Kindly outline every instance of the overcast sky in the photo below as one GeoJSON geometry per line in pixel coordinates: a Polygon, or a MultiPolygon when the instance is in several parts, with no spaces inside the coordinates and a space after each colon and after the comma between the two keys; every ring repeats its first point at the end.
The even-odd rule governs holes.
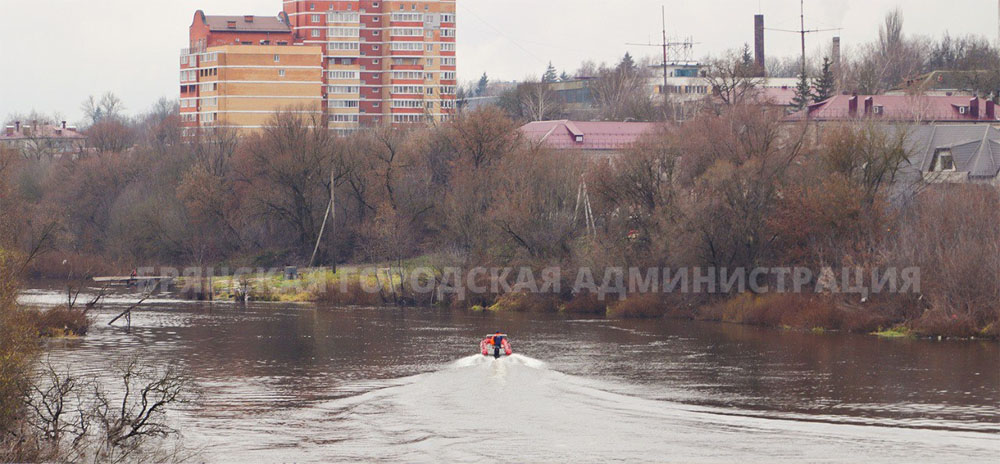
{"type": "MultiPolygon", "coordinates": [[[[178,92],[179,50],[187,45],[188,29],[195,10],[202,8],[209,14],[240,14],[275,15],[281,8],[281,0],[47,0],[30,1],[0,0],[0,116],[35,109],[44,113],[57,112],[72,121],[81,119],[80,102],[90,95],[112,90],[121,97],[129,112],[146,111],[159,96],[176,97],[178,92]]],[[[660,41],[660,5],[666,5],[669,36],[694,38],[694,59],[753,42],[753,14],[763,12],[768,28],[798,29],[799,0],[458,0],[458,71],[460,81],[475,80],[485,71],[495,80],[513,80],[541,74],[550,60],[560,70],[574,71],[583,60],[615,61],[628,50],[637,56],[654,55],[658,50],[625,44],[660,41]]],[[[996,40],[998,27],[997,1],[987,0],[805,0],[807,29],[843,28],[838,32],[824,32],[810,35],[809,49],[825,46],[838,33],[846,48],[874,39],[883,14],[898,5],[903,9],[906,33],[939,36],[947,31],[953,35],[980,34],[996,40]]],[[[799,45],[796,34],[767,32],[767,56],[796,55],[799,45]]]]}

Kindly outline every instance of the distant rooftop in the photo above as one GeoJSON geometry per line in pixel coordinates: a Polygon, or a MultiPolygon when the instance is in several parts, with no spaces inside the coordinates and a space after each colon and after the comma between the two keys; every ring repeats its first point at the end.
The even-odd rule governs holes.
{"type": "Polygon", "coordinates": [[[862,95],[837,95],[825,101],[810,105],[805,109],[788,116],[787,120],[796,121],[807,119],[811,121],[837,121],[850,120],[862,117],[870,117],[888,121],[909,122],[997,122],[996,108],[993,102],[978,98],[955,96],[862,95]]]}
{"type": "Polygon", "coordinates": [[[564,120],[540,121],[528,123],[520,128],[521,132],[529,139],[546,147],[555,149],[606,150],[619,150],[624,149],[635,143],[643,135],[652,131],[657,125],[653,123],[627,122],[587,122],[564,120]]]}
{"type": "Polygon", "coordinates": [[[8,141],[28,139],[48,139],[77,140],[87,140],[86,136],[78,132],[75,127],[67,126],[63,123],[59,125],[40,124],[36,125],[24,124],[19,122],[12,125],[6,126],[0,134],[0,141],[8,141]]]}
{"type": "Polygon", "coordinates": [[[205,22],[213,32],[232,31],[289,33],[292,27],[282,18],[275,16],[256,16],[252,15],[232,16],[225,15],[210,16],[205,15],[205,22]]]}
{"type": "Polygon", "coordinates": [[[995,179],[1000,173],[1000,131],[986,124],[948,124],[944,125],[925,125],[911,128],[907,135],[914,155],[910,161],[924,173],[938,171],[941,166],[937,165],[938,157],[945,154],[950,158],[949,170],[964,175],[969,179],[995,179]]]}

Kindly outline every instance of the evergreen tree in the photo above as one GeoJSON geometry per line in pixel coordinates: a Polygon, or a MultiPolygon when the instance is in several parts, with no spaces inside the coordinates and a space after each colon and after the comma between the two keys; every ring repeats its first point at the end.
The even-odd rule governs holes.
{"type": "Polygon", "coordinates": [[[545,73],[542,78],[542,81],[548,83],[553,83],[558,81],[558,75],[556,70],[551,62],[550,62],[545,73]]]}
{"type": "Polygon", "coordinates": [[[489,79],[486,72],[484,72],[477,85],[475,90],[476,96],[484,96],[488,89],[489,79]]]}
{"type": "Polygon", "coordinates": [[[634,60],[630,54],[627,51],[618,67],[622,69],[629,71],[635,71],[637,67],[634,60]]]}
{"type": "Polygon", "coordinates": [[[564,81],[563,82],[572,80],[572,77],[565,71],[561,73],[560,77],[560,81],[564,81]]]}
{"type": "Polygon", "coordinates": [[[836,91],[835,86],[836,85],[834,76],[831,67],[832,63],[828,58],[824,57],[821,75],[816,81],[814,99],[815,102],[821,102],[833,97],[836,91]]]}
{"type": "Polygon", "coordinates": [[[794,97],[792,101],[793,107],[799,111],[809,105],[811,101],[812,93],[808,77],[805,73],[801,73],[799,81],[796,87],[794,97]]]}
{"type": "Polygon", "coordinates": [[[741,52],[740,61],[744,68],[749,69],[755,65],[755,61],[754,57],[751,52],[749,44],[745,43],[741,52]]]}

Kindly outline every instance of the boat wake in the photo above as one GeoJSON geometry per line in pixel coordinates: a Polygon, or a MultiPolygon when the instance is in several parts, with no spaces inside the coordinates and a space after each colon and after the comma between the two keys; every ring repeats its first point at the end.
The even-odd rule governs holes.
{"type": "Polygon", "coordinates": [[[602,381],[563,374],[530,357],[516,354],[500,359],[478,355],[461,358],[436,371],[396,380],[375,391],[323,403],[312,409],[313,420],[329,425],[334,434],[312,439],[321,460],[464,461],[501,457],[515,461],[602,461],[606,460],[710,462],[731,461],[748,456],[766,456],[769,462],[849,460],[856,461],[989,461],[1000,451],[995,434],[812,422],[751,416],[732,411],[646,399],[615,392],[615,388],[602,381]]]}

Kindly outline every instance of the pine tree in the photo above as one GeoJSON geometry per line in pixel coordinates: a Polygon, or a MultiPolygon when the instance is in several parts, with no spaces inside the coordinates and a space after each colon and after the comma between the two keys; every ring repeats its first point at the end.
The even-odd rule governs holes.
{"type": "Polygon", "coordinates": [[[811,86],[810,86],[808,77],[805,73],[801,73],[799,81],[796,87],[794,97],[792,101],[793,107],[799,111],[809,105],[812,95],[811,86]]]}
{"type": "Polygon", "coordinates": [[[635,62],[630,53],[626,52],[619,66],[620,68],[631,72],[636,70],[636,66],[635,62]]]}
{"type": "Polygon", "coordinates": [[[548,83],[553,83],[558,81],[558,75],[552,63],[550,62],[545,73],[542,78],[542,81],[548,83]]]}
{"type": "Polygon", "coordinates": [[[824,57],[821,76],[816,80],[815,85],[814,102],[821,102],[829,99],[834,96],[836,91],[835,86],[836,85],[834,76],[831,67],[832,63],[828,58],[824,57]]]}
{"type": "Polygon", "coordinates": [[[567,72],[563,71],[560,76],[560,81],[562,81],[564,82],[572,80],[572,78],[567,72]]]}
{"type": "Polygon", "coordinates": [[[487,91],[489,82],[489,77],[488,79],[487,73],[484,72],[476,87],[476,96],[484,96],[487,91]]]}
{"type": "Polygon", "coordinates": [[[740,60],[743,67],[748,69],[755,66],[755,61],[754,57],[751,52],[750,45],[745,42],[741,52],[740,60]]]}

